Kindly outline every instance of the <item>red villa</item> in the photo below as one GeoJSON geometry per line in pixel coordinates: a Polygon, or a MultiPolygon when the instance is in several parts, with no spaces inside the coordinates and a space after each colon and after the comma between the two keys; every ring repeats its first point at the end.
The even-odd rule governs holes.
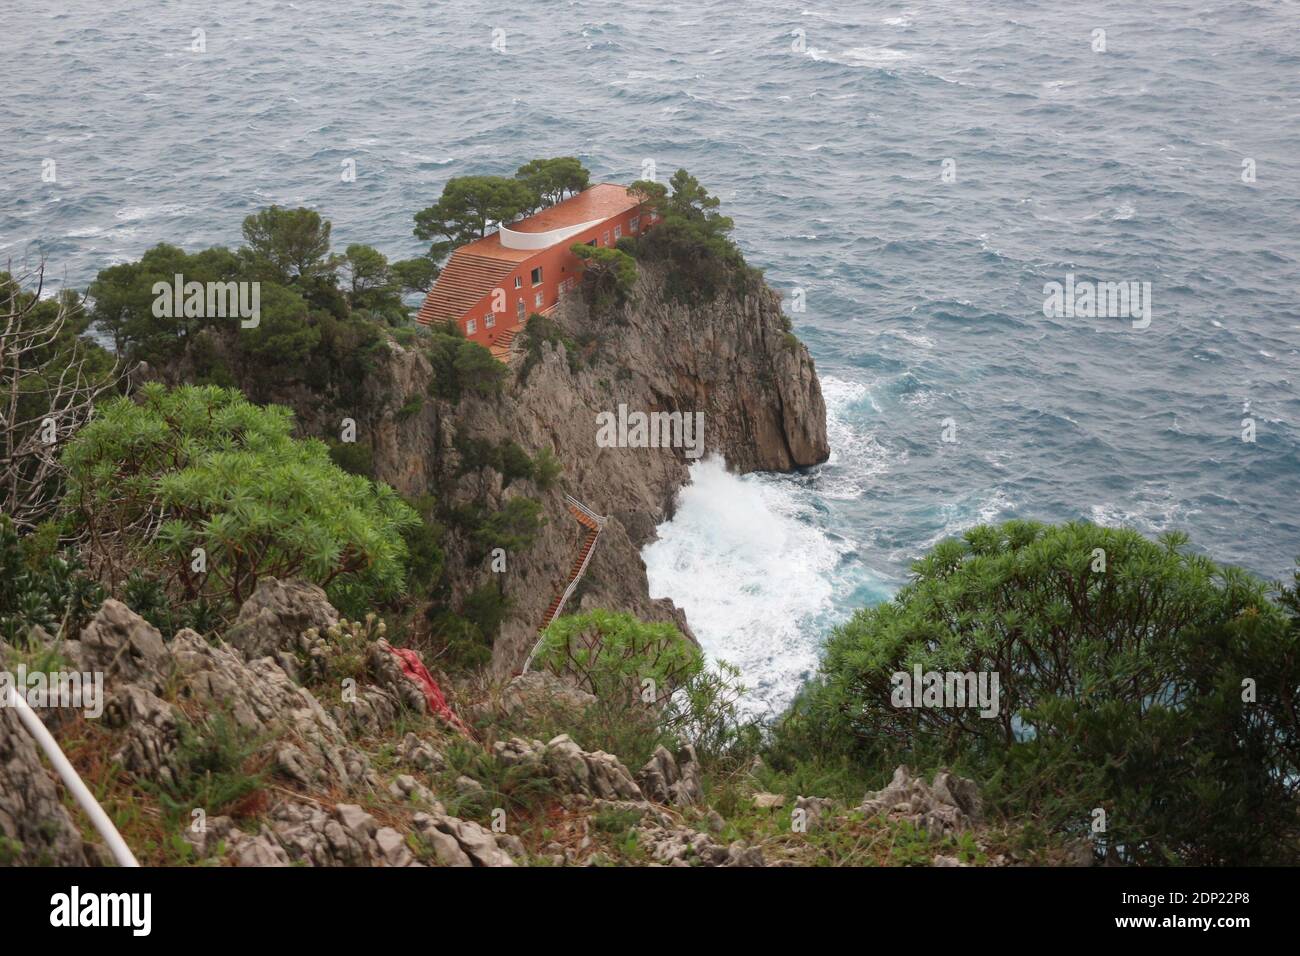
{"type": "Polygon", "coordinates": [[[418,313],[417,320],[424,325],[454,321],[467,338],[489,347],[500,358],[529,314],[549,312],[563,295],[575,289],[583,268],[582,261],[569,250],[573,244],[583,242],[595,246],[613,246],[620,237],[635,235],[649,225],[649,214],[639,215],[639,203],[625,186],[604,182],[523,219],[500,226],[499,231],[455,249],[418,313]]]}

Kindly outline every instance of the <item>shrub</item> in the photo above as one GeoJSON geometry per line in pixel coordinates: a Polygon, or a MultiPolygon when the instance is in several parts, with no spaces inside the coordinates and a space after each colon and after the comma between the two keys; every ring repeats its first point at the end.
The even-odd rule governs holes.
{"type": "Polygon", "coordinates": [[[623,702],[642,699],[647,688],[653,702],[664,703],[676,687],[703,670],[703,654],[673,624],[643,622],[629,614],[595,610],[557,619],[545,631],[535,657],[535,666],[571,676],[580,687],[600,698],[623,702]]]}
{"type": "Polygon", "coordinates": [[[171,758],[172,772],[169,777],[140,781],[145,790],[156,795],[167,817],[173,822],[189,821],[193,809],[201,809],[210,816],[217,816],[257,792],[263,785],[264,772],[254,766],[263,742],[240,725],[233,717],[223,713],[217,713],[197,722],[181,720],[178,725],[179,742],[171,758]]]}
{"type": "Polygon", "coordinates": [[[962,539],[943,542],[913,567],[913,579],[892,602],[861,611],[829,639],[820,673],[787,717],[778,737],[824,754],[846,753],[862,765],[951,762],[983,777],[1004,809],[1039,813],[1059,830],[1085,836],[1095,807],[1106,810],[1108,826],[1097,847],[1122,861],[1220,863],[1296,858],[1297,725],[1292,712],[1300,678],[1296,638],[1258,581],[1189,552],[1181,534],[1153,542],[1130,530],[1015,521],[969,531],[962,539]],[[1001,702],[996,719],[978,719],[974,710],[946,707],[899,708],[893,705],[894,673],[998,672],[1001,702]],[[1256,682],[1258,702],[1242,702],[1245,678],[1256,682]]]}
{"type": "Polygon", "coordinates": [[[500,392],[507,373],[506,366],[491,355],[490,351],[477,343],[464,339],[454,324],[449,323],[430,330],[427,354],[433,370],[433,376],[429,386],[430,394],[453,403],[459,402],[466,392],[484,396],[494,395],[500,392]]]}
{"type": "Polygon", "coordinates": [[[373,476],[373,451],[370,445],[358,442],[343,442],[331,437],[326,439],[330,460],[340,468],[351,474],[368,478],[373,476]]]}
{"type": "Polygon", "coordinates": [[[402,531],[408,553],[408,588],[413,594],[428,595],[441,580],[445,564],[445,554],[441,545],[444,529],[436,519],[436,500],[431,496],[426,495],[407,499],[407,503],[418,515],[421,520],[402,531]]]}
{"type": "Polygon", "coordinates": [[[105,596],[102,588],[85,573],[80,561],[74,554],[58,551],[52,525],[43,525],[36,534],[20,537],[8,515],[0,515],[0,639],[12,645],[23,644],[30,628],[39,626],[55,637],[76,635],[98,609],[105,596]]]}
{"type": "Polygon", "coordinates": [[[598,311],[603,311],[620,306],[625,302],[635,284],[638,274],[635,260],[631,254],[618,248],[596,247],[581,242],[570,246],[570,251],[585,262],[583,273],[583,292],[589,306],[598,311]]]}
{"type": "Polygon", "coordinates": [[[565,676],[595,697],[595,702],[575,713],[571,705],[562,701],[501,717],[495,733],[546,739],[566,732],[584,748],[617,754],[632,769],[642,766],[660,744],[672,750],[689,741],[706,768],[747,764],[757,750],[760,728],[740,714],[737,704],[744,691],[735,668],[721,662],[708,668],[701,651],[671,624],[643,622],[628,614],[597,610],[559,618],[543,633],[532,666],[565,676]]]}
{"type": "Polygon", "coordinates": [[[332,463],[323,442],[291,438],[291,414],[286,408],[253,406],[237,392],[216,387],[183,387],[171,391],[153,382],[141,390],[139,405],[123,398],[105,404],[97,418],[80,431],[63,455],[69,476],[66,504],[88,549],[98,557],[110,582],[121,582],[134,568],[156,576],[169,593],[190,600],[203,596],[215,604],[240,605],[263,575],[304,578],[325,587],[335,605],[351,610],[402,592],[407,554],[402,532],[420,519],[390,488],[346,473],[332,463]]]}
{"type": "Polygon", "coordinates": [[[756,272],[746,265],[742,254],[729,235],[733,227],[732,220],[717,212],[721,200],[709,194],[699,182],[684,169],[678,169],[666,185],[648,181],[638,181],[630,188],[641,197],[642,204],[659,216],[658,221],[638,239],[633,249],[638,259],[667,263],[666,289],[670,297],[683,302],[708,302],[724,291],[741,292],[756,272]]]}
{"type": "Polygon", "coordinates": [[[470,536],[476,550],[472,556],[473,560],[479,560],[494,548],[502,548],[508,553],[525,550],[532,545],[545,521],[541,513],[541,503],[534,499],[525,497],[515,497],[506,502],[501,509],[483,517],[481,510],[476,511],[477,518],[470,536]]]}
{"type": "Polygon", "coordinates": [[[541,490],[549,490],[554,487],[563,470],[562,464],[550,448],[543,448],[533,460],[532,479],[541,490]]]}

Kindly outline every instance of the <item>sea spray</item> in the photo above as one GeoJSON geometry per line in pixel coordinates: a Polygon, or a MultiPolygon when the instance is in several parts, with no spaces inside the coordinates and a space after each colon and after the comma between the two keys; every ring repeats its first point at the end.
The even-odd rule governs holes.
{"type": "Polygon", "coordinates": [[[837,574],[855,550],[850,542],[828,533],[818,522],[823,516],[811,507],[812,496],[782,475],[731,475],[720,458],[712,456],[692,466],[690,483],[679,491],[674,519],[658,527],[658,539],[643,550],[652,597],[668,597],[685,610],[689,623],[710,659],[722,659],[738,667],[749,690],[744,706],[749,713],[762,716],[781,711],[816,667],[819,643],[837,615],[833,602],[837,574]]]}

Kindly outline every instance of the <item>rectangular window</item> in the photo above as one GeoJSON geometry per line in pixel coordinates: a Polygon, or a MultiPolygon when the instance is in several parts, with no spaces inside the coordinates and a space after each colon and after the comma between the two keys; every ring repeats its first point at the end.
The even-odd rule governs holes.
{"type": "Polygon", "coordinates": [[[490,312],[485,317],[485,328],[493,328],[495,325],[495,314],[490,312]]]}
{"type": "Polygon", "coordinates": [[[616,242],[621,237],[621,225],[616,225],[613,231],[613,235],[616,242]]]}
{"type": "Polygon", "coordinates": [[[630,221],[630,232],[635,234],[638,230],[639,224],[639,217],[633,217],[630,221]]]}
{"type": "Polygon", "coordinates": [[[608,246],[610,241],[610,234],[608,230],[603,232],[602,245],[608,246]]]}
{"type": "Polygon", "coordinates": [[[533,285],[537,285],[541,283],[543,274],[542,267],[539,266],[531,270],[531,281],[533,285]]]}
{"type": "Polygon", "coordinates": [[[477,324],[475,319],[468,319],[466,327],[466,333],[471,336],[475,334],[477,330],[477,324]]]}
{"type": "Polygon", "coordinates": [[[522,287],[522,277],[517,275],[514,279],[514,288],[519,289],[522,287]]]}
{"type": "Polygon", "coordinates": [[[517,301],[517,317],[521,320],[523,320],[525,315],[526,309],[525,301],[522,298],[517,301]]]}
{"type": "Polygon", "coordinates": [[[542,292],[537,292],[535,296],[535,306],[539,308],[543,306],[543,299],[544,297],[542,292]]]}

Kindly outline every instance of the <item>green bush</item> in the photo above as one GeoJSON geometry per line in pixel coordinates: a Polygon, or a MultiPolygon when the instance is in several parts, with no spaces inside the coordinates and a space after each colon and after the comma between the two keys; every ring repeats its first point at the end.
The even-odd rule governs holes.
{"type": "Polygon", "coordinates": [[[368,478],[373,477],[373,452],[370,445],[358,442],[343,442],[331,437],[326,439],[330,460],[340,468],[351,474],[368,478]]]}
{"type": "Polygon", "coordinates": [[[239,606],[263,575],[304,578],[323,586],[340,609],[356,611],[403,592],[407,551],[402,532],[419,522],[418,516],[389,488],[346,473],[332,463],[323,442],[291,438],[291,414],[286,408],[253,406],[237,392],[212,386],[169,389],[152,382],[141,390],[138,404],[122,398],[103,405],[97,418],[79,432],[62,455],[68,474],[67,508],[85,543],[102,559],[109,582],[121,583],[133,569],[157,578],[169,593],[187,601],[202,597],[214,604],[239,606]]]}
{"type": "Polygon", "coordinates": [[[968,531],[962,539],[943,542],[913,567],[913,579],[891,602],[860,611],[828,640],[821,671],[778,728],[777,742],[788,751],[848,756],[862,766],[953,764],[979,777],[1006,811],[1038,814],[1060,831],[1086,836],[1096,807],[1105,810],[1108,829],[1095,837],[1097,851],[1126,861],[1213,863],[1296,861],[1300,739],[1293,710],[1300,690],[1297,636],[1260,582],[1188,551],[1181,534],[1151,542],[1135,532],[1077,523],[1053,527],[1015,521],[968,531]],[[996,717],[982,720],[975,710],[940,706],[905,708],[894,706],[894,673],[998,672],[1001,702],[996,717]],[[1257,702],[1242,702],[1245,679],[1255,681],[1257,702]]]}
{"type": "Polygon", "coordinates": [[[644,700],[647,691],[653,703],[664,703],[676,687],[704,669],[703,654],[673,624],[643,622],[629,614],[599,610],[564,616],[553,622],[544,632],[534,660],[535,667],[571,677],[583,689],[599,698],[620,701],[644,700]]]}
{"type": "Polygon", "coordinates": [[[595,702],[576,713],[564,702],[503,718],[495,731],[502,735],[521,734],[543,740],[565,732],[586,749],[598,749],[618,755],[629,767],[641,767],[659,745],[674,750],[683,743],[692,743],[706,769],[747,765],[760,743],[759,727],[740,713],[737,705],[744,692],[735,668],[723,663],[708,667],[701,651],[672,624],[643,622],[625,613],[596,610],[558,618],[543,634],[532,667],[562,675],[595,697],[595,702]]]}
{"type": "Polygon", "coordinates": [[[29,629],[40,626],[53,637],[75,637],[98,609],[105,596],[103,589],[85,573],[80,560],[73,554],[58,549],[56,530],[52,525],[45,525],[35,534],[20,537],[8,516],[0,514],[0,639],[12,645],[24,645],[29,629]]]}
{"type": "Polygon", "coordinates": [[[445,553],[442,548],[444,529],[436,518],[437,505],[433,496],[426,495],[407,499],[407,504],[419,515],[420,521],[406,528],[403,533],[408,553],[408,590],[414,595],[428,596],[441,581],[445,565],[445,553]]]}
{"type": "Polygon", "coordinates": [[[427,354],[433,370],[433,376],[429,386],[430,395],[457,404],[466,393],[487,397],[501,392],[507,372],[506,366],[494,358],[490,351],[477,343],[464,339],[453,323],[431,328],[428,338],[427,354]]]}
{"type": "Polygon", "coordinates": [[[710,302],[725,290],[739,295],[758,273],[747,265],[740,250],[730,238],[733,221],[717,212],[721,200],[709,194],[696,178],[679,168],[666,185],[649,181],[634,182],[631,189],[640,196],[643,205],[657,214],[659,220],[638,239],[632,250],[639,260],[667,263],[666,290],[670,298],[689,303],[710,302]]]}
{"type": "Polygon", "coordinates": [[[172,772],[170,777],[139,781],[145,790],[156,795],[171,823],[188,822],[194,809],[201,809],[210,816],[217,816],[263,787],[265,772],[253,766],[263,743],[228,714],[217,713],[197,722],[182,720],[178,725],[178,743],[171,759],[172,772]]]}
{"type": "Polygon", "coordinates": [[[617,248],[591,246],[585,243],[574,243],[569,250],[585,262],[582,288],[588,305],[597,312],[619,307],[626,301],[636,282],[638,275],[635,259],[630,253],[617,248]]]}
{"type": "Polygon", "coordinates": [[[510,498],[498,511],[484,515],[481,509],[476,509],[477,516],[470,537],[476,549],[472,556],[472,560],[479,560],[495,548],[502,548],[508,553],[523,551],[532,545],[545,521],[541,513],[541,503],[534,499],[525,497],[510,498]]]}

